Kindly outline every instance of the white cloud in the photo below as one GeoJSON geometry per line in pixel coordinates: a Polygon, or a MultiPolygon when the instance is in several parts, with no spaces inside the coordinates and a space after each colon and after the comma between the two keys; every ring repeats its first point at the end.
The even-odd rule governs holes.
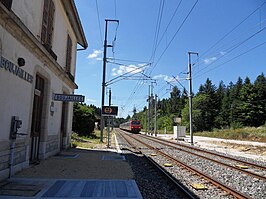
{"type": "Polygon", "coordinates": [[[94,50],[93,53],[89,54],[87,58],[89,59],[93,59],[100,60],[102,59],[98,56],[101,56],[102,52],[101,50],[94,50]]]}
{"type": "Polygon", "coordinates": [[[96,103],[97,101],[93,99],[87,99],[86,101],[89,103],[96,103]]]}
{"type": "Polygon", "coordinates": [[[160,74],[153,77],[153,79],[157,80],[163,78],[167,77],[165,76],[167,75],[160,74]]]}
{"type": "Polygon", "coordinates": [[[152,78],[157,80],[162,79],[168,82],[175,82],[177,78],[178,81],[180,79],[179,76],[174,77],[176,78],[172,77],[168,76],[169,75],[160,74],[155,76],[152,78]]]}
{"type": "Polygon", "coordinates": [[[224,51],[220,52],[220,53],[222,56],[226,54],[226,52],[222,52],[224,51]]]}
{"type": "Polygon", "coordinates": [[[140,65],[135,66],[137,65],[130,65],[126,66],[122,65],[112,69],[112,76],[117,76],[125,74],[125,73],[130,74],[136,74],[141,72],[146,68],[145,65],[146,64],[138,64],[140,65]]]}
{"type": "Polygon", "coordinates": [[[206,64],[209,64],[215,61],[216,59],[217,61],[217,57],[211,57],[213,58],[208,58],[204,60],[205,65],[206,64]]]}

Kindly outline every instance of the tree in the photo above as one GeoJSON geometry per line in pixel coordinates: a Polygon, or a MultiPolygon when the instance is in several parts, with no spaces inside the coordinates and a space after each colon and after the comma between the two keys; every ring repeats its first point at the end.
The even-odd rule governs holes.
{"type": "Polygon", "coordinates": [[[176,115],[177,116],[181,116],[181,111],[182,109],[180,101],[180,90],[175,86],[174,86],[171,93],[170,94],[170,107],[171,107],[170,109],[171,113],[176,115]]]}
{"type": "Polygon", "coordinates": [[[266,120],[266,79],[263,73],[257,77],[254,83],[254,91],[256,94],[254,101],[251,103],[255,106],[255,110],[256,114],[254,118],[254,126],[259,126],[265,124],[266,120]]]}
{"type": "MultiPolygon", "coordinates": [[[[192,118],[192,125],[193,131],[204,131],[206,127],[205,128],[205,124],[204,117],[202,117],[202,106],[206,100],[206,96],[207,97],[205,94],[201,94],[194,97],[192,103],[192,108],[193,106],[192,113],[193,117],[192,118]]],[[[182,111],[182,125],[186,126],[187,129],[189,129],[189,103],[188,100],[183,110],[182,111]]]]}
{"type": "Polygon", "coordinates": [[[94,109],[90,107],[85,104],[79,103],[74,103],[73,108],[73,121],[72,130],[80,135],[86,135],[90,136],[93,133],[95,125],[95,114],[94,109]]]}
{"type": "Polygon", "coordinates": [[[202,117],[204,122],[203,127],[204,128],[200,130],[206,130],[210,131],[214,126],[215,117],[218,115],[218,109],[216,106],[216,94],[215,96],[216,89],[215,84],[214,86],[209,78],[208,77],[204,85],[200,87],[200,91],[199,92],[196,96],[199,98],[198,105],[200,106],[196,107],[200,110],[201,114],[201,118],[202,117]]]}
{"type": "Polygon", "coordinates": [[[214,125],[216,128],[220,128],[220,127],[225,125],[224,118],[224,116],[222,114],[225,112],[222,112],[222,104],[226,102],[225,95],[225,90],[226,92],[225,86],[223,82],[224,81],[221,81],[217,90],[216,89],[215,97],[215,101],[214,101],[216,112],[217,110],[217,114],[215,118],[214,125]]]}

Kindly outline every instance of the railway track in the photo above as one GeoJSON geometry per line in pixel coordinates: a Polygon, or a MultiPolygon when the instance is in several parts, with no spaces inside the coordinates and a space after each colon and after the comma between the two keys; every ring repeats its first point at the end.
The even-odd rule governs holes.
{"type": "Polygon", "coordinates": [[[145,136],[145,138],[164,145],[169,147],[173,147],[173,149],[181,150],[192,155],[211,161],[241,172],[254,177],[265,181],[266,184],[266,167],[264,166],[241,160],[227,156],[209,151],[204,150],[197,148],[184,145],[178,143],[174,143],[169,141],[157,138],[141,135],[139,136],[145,136]],[[208,155],[212,155],[210,157],[206,156],[208,155]],[[260,170],[255,170],[258,169],[260,170]]]}
{"type": "Polygon", "coordinates": [[[155,168],[169,180],[175,186],[178,191],[178,195],[179,194],[183,196],[180,198],[193,199],[197,199],[200,197],[198,197],[194,194],[191,192],[176,179],[171,175],[164,169],[157,164],[153,159],[148,156],[147,156],[140,151],[142,150],[138,150],[136,146],[135,146],[131,140],[124,136],[120,133],[119,134],[130,146],[130,147],[134,148],[134,152],[141,153],[144,155],[144,156],[153,166],[155,168]]]}
{"type": "MultiPolygon", "coordinates": [[[[135,148],[141,150],[149,156],[153,153],[157,153],[157,157],[150,157],[161,163],[160,158],[165,160],[184,170],[191,172],[193,177],[194,181],[203,182],[200,184],[205,184],[207,188],[215,189],[212,187],[214,186],[218,187],[216,192],[221,196],[225,197],[226,194],[218,190],[222,190],[228,194],[226,198],[234,197],[237,198],[261,198],[266,197],[265,194],[266,187],[265,186],[265,173],[264,166],[257,165],[252,163],[248,163],[237,159],[228,157],[213,153],[193,147],[186,146],[182,147],[175,143],[151,137],[140,135],[132,135],[123,133],[123,136],[127,136],[132,141],[135,148]],[[248,165],[253,168],[248,170],[239,168],[235,165],[240,163],[244,166],[248,165]],[[238,186],[239,180],[243,180],[244,184],[238,186]],[[255,187],[250,187],[250,183],[255,184],[255,187]],[[204,165],[209,165],[203,169],[198,167],[205,167],[204,165]],[[250,172],[256,169],[260,171],[254,172],[250,172]],[[195,175],[199,178],[194,180],[195,175]],[[223,160],[218,162],[219,158],[223,160]],[[200,180],[204,177],[204,181],[200,180]],[[196,152],[195,150],[200,150],[196,152]]],[[[176,173],[175,168],[170,168],[169,171],[175,174],[176,173]]],[[[196,192],[201,195],[205,191],[201,190],[196,192]]],[[[193,183],[186,181],[189,187],[193,183]]],[[[205,192],[209,192],[206,189],[205,192]]]]}

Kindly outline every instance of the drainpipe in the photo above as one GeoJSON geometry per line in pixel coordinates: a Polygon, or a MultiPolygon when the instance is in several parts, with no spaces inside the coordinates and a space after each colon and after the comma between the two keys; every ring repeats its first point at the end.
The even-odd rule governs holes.
{"type": "Polygon", "coordinates": [[[9,171],[9,178],[11,178],[13,174],[13,169],[14,155],[15,141],[15,139],[13,139],[11,140],[10,149],[10,156],[9,171]]]}

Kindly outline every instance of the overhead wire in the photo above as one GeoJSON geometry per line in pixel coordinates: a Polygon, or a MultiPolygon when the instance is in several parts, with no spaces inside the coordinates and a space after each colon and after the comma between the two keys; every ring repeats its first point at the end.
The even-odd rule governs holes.
{"type": "Polygon", "coordinates": [[[196,73],[199,73],[215,63],[226,55],[227,55],[237,48],[242,45],[249,40],[258,34],[262,32],[266,29],[266,27],[265,27],[261,29],[244,40],[233,46],[225,50],[227,53],[223,55],[222,55],[211,63],[204,67],[196,73]]]}
{"type": "MultiPolygon", "coordinates": [[[[164,5],[164,0],[161,0],[160,3],[157,17],[157,21],[154,35],[154,40],[152,49],[152,53],[154,50],[158,39],[159,29],[160,25],[162,16],[162,12],[164,5]]],[[[132,99],[137,90],[140,90],[141,85],[141,81],[143,80],[138,80],[136,84],[131,93],[129,97],[126,101],[124,106],[128,106],[131,104],[128,102],[132,101],[132,99]]],[[[152,57],[151,55],[149,62],[151,62],[152,58],[152,57]]]]}
{"type": "MultiPolygon", "coordinates": [[[[150,75],[159,62],[162,57],[173,41],[177,34],[180,30],[190,15],[191,13],[194,9],[198,2],[198,0],[193,4],[193,5],[189,12],[188,13],[185,18],[182,22],[178,29],[175,33],[171,40],[170,41],[161,55],[157,61],[155,65],[154,65],[149,73],[149,75],[150,75]]],[[[159,10],[157,19],[157,24],[155,34],[156,36],[156,31],[158,34],[158,30],[160,18],[159,16],[162,16],[161,11],[160,12],[159,10]]],[[[154,45],[152,46],[157,46],[158,47],[156,40],[157,35],[156,37],[155,35],[154,45]]],[[[132,93],[129,98],[131,98],[131,96],[135,93],[135,89],[134,89],[132,93]]],[[[135,88],[137,88],[138,85],[139,87],[139,84],[137,84],[135,88]]],[[[154,47],[153,48],[153,53],[154,51],[154,47]]],[[[162,9],[158,9],[160,10],[162,9]]]]}
{"type": "Polygon", "coordinates": [[[209,51],[219,43],[230,34],[235,30],[242,24],[251,16],[262,7],[264,6],[266,2],[263,2],[261,5],[252,12],[238,24],[234,27],[221,38],[216,42],[209,48],[204,52],[203,51],[202,55],[203,57],[206,53],[207,52],[209,51]]]}
{"type": "Polygon", "coordinates": [[[165,48],[162,53],[159,57],[159,58],[151,70],[149,74],[149,76],[158,64],[162,57],[165,53],[175,38],[181,29],[188,18],[194,9],[197,4],[199,0],[197,0],[193,5],[189,12],[188,13],[185,18],[182,22],[181,24],[175,33],[170,41],[165,48]]]}
{"type": "MultiPolygon", "coordinates": [[[[218,53],[217,54],[212,56],[213,57],[217,57],[221,55],[223,55],[223,53],[228,53],[226,52],[227,50],[221,48],[224,48],[226,45],[231,44],[240,39],[242,37],[239,37],[248,33],[246,32],[248,32],[252,29],[258,26],[260,26],[261,26],[261,24],[265,22],[266,22],[266,19],[264,19],[262,23],[260,20],[260,22],[253,27],[249,29],[249,30],[245,32],[240,35],[239,35],[235,38],[226,43],[217,49],[215,50],[220,52],[218,53]]],[[[191,66],[193,67],[191,68],[194,68],[194,65],[197,64],[198,64],[199,67],[200,65],[204,64],[206,59],[200,58],[198,58],[202,61],[200,63],[199,60],[191,66]]],[[[261,27],[260,28],[260,30],[256,32],[260,32],[262,30],[261,27]]],[[[234,47],[230,47],[228,49],[232,48],[234,47]]]]}
{"type": "Polygon", "coordinates": [[[117,7],[116,0],[114,0],[114,7],[115,19],[117,19],[117,7]]]}
{"type": "Polygon", "coordinates": [[[98,0],[95,0],[96,4],[97,15],[98,19],[98,23],[100,35],[100,38],[103,45],[103,38],[101,28],[100,20],[99,13],[98,4],[98,0]]]}
{"type": "MultiPolygon", "coordinates": [[[[241,25],[255,13],[263,7],[266,3],[266,1],[264,1],[261,5],[254,10],[240,22],[229,31],[223,36],[219,39],[210,47],[202,53],[200,55],[198,59],[203,61],[198,65],[202,65],[204,62],[202,57],[207,55],[207,52],[211,51],[215,46],[216,46],[223,40],[228,36],[241,25]]],[[[184,73],[187,69],[187,67],[181,72],[179,73],[184,73]]],[[[260,18],[260,22],[261,24],[261,20],[260,18]]]]}
{"type": "MultiPolygon", "coordinates": [[[[249,18],[255,13],[259,10],[264,6],[266,2],[263,2],[260,6],[253,11],[239,23],[235,26],[221,38],[216,42],[209,48],[205,51],[200,56],[200,59],[203,60],[199,65],[203,64],[204,63],[204,59],[201,58],[202,57],[205,55],[216,46],[229,35],[235,30],[249,18]]],[[[260,23],[258,24],[261,24],[261,20],[260,18],[260,23]]],[[[230,43],[229,41],[228,43],[230,43]]]]}
{"type": "Polygon", "coordinates": [[[164,6],[164,0],[161,0],[160,7],[158,15],[156,30],[155,35],[153,49],[152,55],[150,60],[153,60],[156,52],[158,40],[159,35],[160,31],[161,23],[163,14],[164,6]]]}
{"type": "MultiPolygon", "coordinates": [[[[247,31],[240,35],[239,35],[235,38],[224,44],[220,47],[217,49],[215,50],[219,52],[211,57],[215,57],[215,58],[224,54],[227,53],[225,49],[223,49],[226,45],[231,44],[240,39],[242,38],[239,36],[245,35],[252,29],[256,27],[265,22],[266,22],[266,19],[264,19],[263,22],[261,22],[257,24],[253,27],[247,31]]],[[[205,59],[201,58],[198,57],[198,60],[194,63],[192,65],[192,69],[194,68],[197,63],[197,65],[198,67],[205,63],[206,57],[205,59]]],[[[230,47],[227,49],[229,49],[234,47],[230,47]]],[[[259,32],[261,30],[261,26],[260,28],[259,32]]]]}
{"type": "Polygon", "coordinates": [[[161,36],[159,41],[155,47],[154,51],[152,55],[152,57],[155,56],[155,53],[162,40],[168,29],[174,18],[174,17],[176,14],[182,2],[182,0],[180,0],[180,1],[176,8],[175,7],[174,13],[173,13],[171,18],[166,27],[165,30],[161,36]]]}
{"type": "Polygon", "coordinates": [[[257,45],[254,47],[240,54],[225,62],[221,64],[220,64],[213,68],[207,71],[202,74],[199,75],[193,78],[195,79],[203,75],[204,74],[205,74],[215,69],[228,63],[244,55],[245,54],[246,54],[251,51],[265,44],[266,44],[266,41],[262,43],[258,45],[257,45]]]}

